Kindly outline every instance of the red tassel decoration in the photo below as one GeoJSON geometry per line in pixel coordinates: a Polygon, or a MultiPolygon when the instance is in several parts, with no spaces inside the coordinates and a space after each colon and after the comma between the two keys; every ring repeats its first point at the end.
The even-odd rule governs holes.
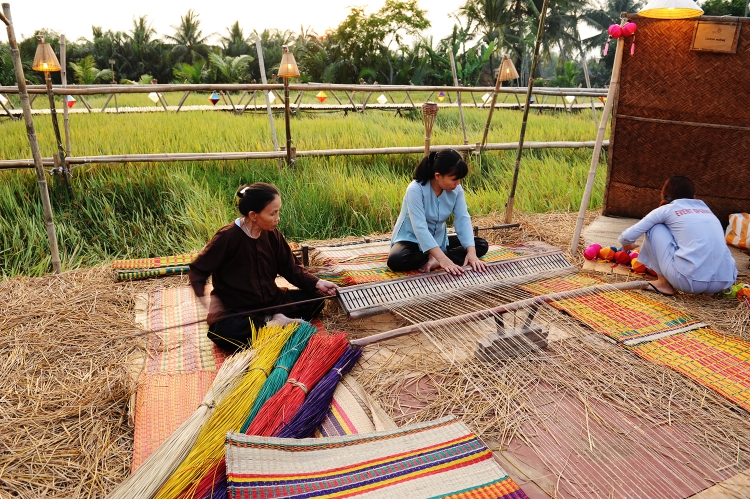
{"type": "Polygon", "coordinates": [[[633,37],[632,45],[631,43],[631,48],[630,52],[631,56],[634,55],[635,47],[635,34],[633,37]]]}
{"type": "Polygon", "coordinates": [[[606,56],[608,52],[609,46],[609,37],[605,45],[605,47],[603,52],[603,56],[606,56]]]}

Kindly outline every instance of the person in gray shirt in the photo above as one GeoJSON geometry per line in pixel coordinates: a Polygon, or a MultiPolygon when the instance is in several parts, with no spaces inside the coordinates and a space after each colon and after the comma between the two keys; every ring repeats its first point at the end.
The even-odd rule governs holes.
{"type": "Polygon", "coordinates": [[[625,251],[637,248],[635,241],[645,232],[645,241],[637,259],[657,274],[657,280],[651,284],[654,290],[666,295],[674,295],[675,289],[692,294],[713,294],[731,286],[737,278],[736,264],[726,244],[721,223],[705,203],[695,198],[695,189],[692,181],[685,176],[672,176],[663,184],[661,205],[635,224],[621,233],[619,241],[625,251]]]}

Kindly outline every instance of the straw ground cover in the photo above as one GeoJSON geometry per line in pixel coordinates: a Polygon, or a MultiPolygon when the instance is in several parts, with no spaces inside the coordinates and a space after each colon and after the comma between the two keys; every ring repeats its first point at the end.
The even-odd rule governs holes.
{"type": "MultiPolygon", "coordinates": [[[[0,383],[3,389],[0,401],[0,497],[103,497],[129,474],[132,450],[133,428],[128,424],[127,403],[134,387],[131,374],[132,358],[142,353],[143,333],[133,323],[134,293],[146,291],[154,287],[186,285],[186,278],[180,277],[125,283],[114,283],[108,267],[101,267],[36,278],[15,277],[0,282],[0,383]]],[[[701,318],[723,333],[749,339],[748,322],[750,308],[734,300],[718,300],[707,297],[679,295],[675,298],[655,297],[701,318]]],[[[489,239],[501,243],[537,239],[566,247],[572,234],[576,215],[569,213],[530,214],[518,213],[522,228],[489,233],[489,239]]],[[[708,390],[689,387],[683,379],[665,369],[658,369],[659,381],[648,375],[637,383],[665,403],[674,383],[684,393],[708,397],[712,408],[723,406],[708,390]]],[[[400,320],[378,318],[347,322],[334,304],[327,308],[324,323],[329,330],[346,329],[354,336],[362,336],[402,325],[400,320]]],[[[460,379],[446,379],[440,383],[441,394],[436,400],[433,412],[450,411],[460,387],[460,379]]],[[[389,401],[388,382],[395,382],[395,370],[368,373],[384,383],[373,391],[384,403],[389,401]]],[[[480,225],[487,226],[501,219],[496,216],[476,219],[480,225]]],[[[423,373],[437,372],[437,366],[415,366],[423,373]]],[[[599,380],[594,386],[601,388],[604,378],[600,370],[591,375],[599,380]]],[[[589,221],[598,214],[593,212],[588,217],[589,221]]],[[[607,279],[624,279],[620,275],[607,279]]]]}
{"type": "MultiPolygon", "coordinates": [[[[173,254],[202,248],[217,229],[235,217],[234,192],[243,182],[266,181],[280,186],[284,202],[281,230],[290,240],[319,239],[390,231],[398,213],[404,189],[419,158],[415,156],[360,156],[329,158],[301,158],[296,168],[279,171],[276,161],[230,162],[197,162],[83,166],[73,171],[74,198],[69,200],[59,185],[51,190],[63,267],[70,269],[102,264],[116,258],[131,258],[173,254]]],[[[78,115],[71,117],[72,153],[79,156],[133,153],[245,151],[273,150],[266,116],[221,112],[197,112],[180,114],[78,115]]],[[[0,172],[0,276],[43,275],[50,267],[46,235],[35,177],[30,170],[0,172]]],[[[392,112],[369,111],[363,114],[301,114],[293,119],[292,130],[297,149],[314,149],[410,146],[422,144],[424,131],[420,116],[394,116],[392,112]]],[[[580,201],[590,161],[590,150],[526,151],[515,202],[516,209],[536,212],[575,210],[580,201]]],[[[471,159],[471,174],[465,181],[471,213],[478,215],[503,210],[511,183],[515,152],[491,152],[471,159]]],[[[595,133],[589,114],[531,114],[527,141],[590,140],[595,133]]],[[[22,122],[0,121],[0,160],[31,157],[22,122]]],[[[434,144],[463,143],[458,110],[441,110],[431,138],[434,144]]],[[[503,110],[494,113],[491,142],[516,141],[522,114],[503,110]]],[[[487,111],[467,110],[466,119],[470,143],[481,139],[487,111]]],[[[44,157],[53,155],[54,147],[51,119],[35,119],[44,157]]],[[[601,204],[605,171],[600,169],[591,205],[595,207],[601,204]]],[[[277,120],[280,142],[284,141],[282,121],[277,120]]]]}

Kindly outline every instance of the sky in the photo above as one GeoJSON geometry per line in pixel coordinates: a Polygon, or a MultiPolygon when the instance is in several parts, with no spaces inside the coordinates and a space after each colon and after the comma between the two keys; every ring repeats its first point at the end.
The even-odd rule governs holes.
{"type": "MultiPolygon", "coordinates": [[[[298,33],[301,26],[310,27],[319,34],[339,25],[349,13],[349,6],[364,7],[367,14],[373,13],[383,6],[386,0],[290,0],[285,3],[268,0],[235,1],[217,0],[206,2],[167,0],[127,0],[123,2],[79,0],[67,0],[63,2],[48,0],[7,0],[10,4],[17,39],[22,39],[33,35],[35,30],[45,28],[64,34],[68,40],[75,40],[81,37],[91,39],[91,25],[100,26],[106,30],[130,32],[135,17],[147,15],[158,35],[172,34],[181,17],[192,7],[199,15],[204,36],[211,33],[225,34],[228,27],[238,20],[246,35],[269,28],[287,29],[298,33]]],[[[424,34],[434,36],[435,42],[449,35],[456,20],[448,15],[456,12],[466,0],[419,0],[420,8],[427,11],[427,16],[432,26],[424,34]]],[[[212,37],[211,41],[218,44],[218,37],[212,37]]]]}

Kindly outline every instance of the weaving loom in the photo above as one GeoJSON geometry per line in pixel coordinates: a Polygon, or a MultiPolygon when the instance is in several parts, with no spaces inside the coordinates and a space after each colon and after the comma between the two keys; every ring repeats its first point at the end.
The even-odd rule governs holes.
{"type": "Polygon", "coordinates": [[[465,272],[459,276],[454,276],[442,271],[404,277],[383,282],[364,284],[340,288],[338,294],[342,307],[350,318],[360,318],[388,311],[387,305],[418,297],[434,295],[450,291],[519,279],[529,282],[536,276],[548,275],[552,272],[574,272],[576,268],[563,255],[559,249],[541,242],[527,243],[528,254],[518,257],[487,264],[487,270],[480,273],[471,271],[465,272]]]}

